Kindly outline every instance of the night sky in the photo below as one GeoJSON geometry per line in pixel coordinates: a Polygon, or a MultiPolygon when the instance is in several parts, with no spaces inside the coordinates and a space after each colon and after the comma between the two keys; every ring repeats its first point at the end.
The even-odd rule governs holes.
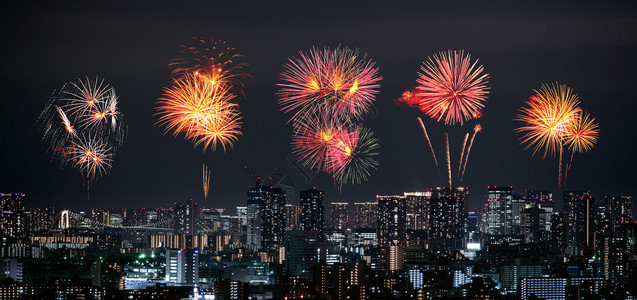
{"type": "MultiPolygon", "coordinates": [[[[635,104],[637,91],[637,4],[602,1],[591,6],[575,2],[569,4],[501,2],[470,1],[410,4],[346,3],[317,1],[238,3],[231,1],[211,1],[186,4],[180,1],[115,4],[109,1],[71,5],[52,0],[43,5],[30,2],[2,9],[2,70],[1,75],[0,192],[26,192],[28,207],[55,206],[82,209],[93,207],[159,207],[192,198],[202,206],[231,208],[246,203],[246,190],[255,183],[243,166],[252,165],[256,174],[265,176],[277,168],[288,174],[285,182],[300,189],[315,186],[326,191],[326,201],[373,201],[375,194],[398,194],[445,185],[445,177],[439,177],[416,119],[422,112],[392,102],[405,90],[414,87],[421,62],[438,51],[463,48],[481,61],[490,76],[491,91],[480,123],[485,130],[476,137],[463,183],[470,188],[470,208],[482,206],[488,185],[512,185],[518,193],[528,189],[557,189],[557,158],[533,157],[519,145],[515,117],[520,106],[540,84],[557,81],[568,84],[579,94],[582,108],[596,117],[601,129],[600,140],[591,153],[575,155],[566,190],[590,189],[594,196],[626,194],[635,196],[637,179],[635,104]],[[308,182],[289,165],[291,128],[277,106],[276,85],[286,59],[314,46],[340,46],[359,48],[378,64],[383,79],[375,105],[377,112],[364,122],[380,140],[379,167],[365,184],[344,186],[339,193],[328,174],[320,174],[308,182]],[[250,65],[245,71],[254,77],[246,81],[246,98],[240,102],[243,118],[243,135],[230,151],[204,152],[179,136],[163,135],[163,129],[154,125],[156,100],[170,81],[168,62],[179,55],[179,45],[192,43],[192,37],[209,37],[230,42],[250,65]],[[62,169],[47,156],[47,145],[42,144],[37,118],[53,91],[67,82],[86,77],[103,77],[117,92],[128,129],[128,138],[109,176],[98,179],[90,189],[90,201],[80,176],[74,170],[62,169]],[[204,202],[201,179],[202,162],[212,168],[211,193],[204,202]]],[[[443,153],[443,132],[450,129],[425,119],[430,135],[438,153],[443,153]]],[[[463,136],[470,126],[450,128],[452,159],[457,161],[463,136]]]]}

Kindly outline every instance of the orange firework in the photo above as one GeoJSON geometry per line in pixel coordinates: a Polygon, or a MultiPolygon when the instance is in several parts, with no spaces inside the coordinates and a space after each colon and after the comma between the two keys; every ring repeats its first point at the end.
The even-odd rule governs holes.
{"type": "Polygon", "coordinates": [[[595,119],[588,114],[583,112],[567,127],[565,142],[569,149],[574,152],[582,153],[591,150],[597,141],[599,133],[599,127],[597,123],[594,123],[595,119]]]}
{"type": "Polygon", "coordinates": [[[529,106],[520,109],[521,114],[517,116],[516,120],[524,122],[525,125],[515,130],[524,133],[521,139],[522,144],[526,144],[525,149],[533,148],[533,153],[544,150],[543,158],[548,154],[552,156],[562,151],[563,143],[567,135],[569,126],[576,121],[581,111],[578,107],[579,103],[578,95],[572,92],[574,91],[565,85],[554,84],[550,85],[543,84],[539,90],[535,90],[536,94],[525,103],[529,106]]]}
{"type": "Polygon", "coordinates": [[[525,150],[532,147],[534,153],[544,150],[544,158],[548,153],[552,156],[558,153],[558,191],[565,185],[565,181],[573,159],[573,153],[578,152],[587,152],[593,147],[597,140],[599,132],[598,126],[591,117],[580,109],[578,95],[569,87],[555,83],[551,85],[544,84],[526,103],[528,107],[520,108],[521,114],[515,119],[526,124],[515,131],[525,132],[521,139],[522,144],[526,144],[525,150]],[[563,169],[563,156],[565,150],[571,150],[571,158],[567,166],[563,169]]]}
{"type": "Polygon", "coordinates": [[[172,86],[165,89],[163,97],[158,100],[159,107],[157,109],[160,116],[159,123],[165,126],[165,132],[172,131],[175,136],[184,133],[186,137],[194,142],[195,146],[202,144],[204,152],[209,146],[214,151],[219,143],[225,151],[228,146],[232,147],[240,134],[241,118],[237,104],[231,101],[236,97],[227,87],[219,86],[214,82],[195,74],[188,73],[174,80],[172,86]]]}
{"type": "Polygon", "coordinates": [[[195,74],[204,78],[214,83],[231,88],[235,94],[243,95],[243,91],[238,88],[243,87],[242,78],[248,76],[240,71],[247,66],[247,63],[238,61],[244,56],[236,53],[236,49],[230,46],[224,41],[205,40],[198,38],[194,38],[195,44],[191,46],[181,45],[183,57],[174,59],[170,62],[169,66],[174,68],[172,74],[177,77],[189,74],[195,74]]]}

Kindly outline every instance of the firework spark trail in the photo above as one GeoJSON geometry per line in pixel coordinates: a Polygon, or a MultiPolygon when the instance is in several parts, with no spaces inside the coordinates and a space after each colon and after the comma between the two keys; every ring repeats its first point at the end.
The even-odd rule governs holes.
{"type": "Polygon", "coordinates": [[[466,155],[465,154],[464,162],[462,170],[460,177],[460,182],[462,182],[464,174],[468,160],[472,145],[477,134],[479,132],[483,129],[482,128],[479,124],[475,126],[474,127],[474,131],[469,144],[466,155]]]}
{"type": "Polygon", "coordinates": [[[210,183],[211,172],[205,164],[203,164],[203,183],[204,199],[207,199],[210,185],[209,183],[210,183]]]}
{"type": "Polygon", "coordinates": [[[460,179],[461,172],[462,168],[465,150],[469,135],[468,131],[465,135],[464,140],[462,145],[462,149],[460,158],[459,163],[457,175],[458,179],[460,179]]]}
{"type": "Polygon", "coordinates": [[[563,152],[563,148],[560,144],[559,151],[558,172],[558,195],[561,191],[562,185],[562,172],[563,166],[562,162],[563,152]]]}
{"type": "Polygon", "coordinates": [[[427,131],[423,122],[421,118],[419,116],[418,118],[419,124],[420,124],[424,134],[429,146],[432,153],[437,172],[440,174],[440,172],[437,160],[434,149],[428,135],[427,131]]]}
{"type": "Polygon", "coordinates": [[[449,187],[451,188],[452,184],[452,176],[451,167],[450,154],[449,139],[448,134],[446,131],[444,134],[445,138],[446,154],[446,160],[447,164],[448,174],[449,187]]]}

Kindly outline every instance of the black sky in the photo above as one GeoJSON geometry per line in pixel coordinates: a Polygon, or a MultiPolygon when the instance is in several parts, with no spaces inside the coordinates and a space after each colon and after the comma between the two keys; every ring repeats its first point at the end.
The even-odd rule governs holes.
{"type": "MultiPolygon", "coordinates": [[[[243,165],[253,165],[255,172],[263,177],[275,168],[282,169],[300,190],[313,186],[326,190],[327,201],[373,201],[375,194],[394,194],[444,185],[444,179],[439,178],[415,118],[421,114],[412,108],[395,105],[392,100],[414,85],[420,63],[435,52],[462,48],[478,58],[490,75],[491,92],[481,122],[484,130],[476,139],[463,183],[470,188],[472,209],[483,204],[487,185],[513,185],[518,193],[528,188],[556,190],[557,159],[533,157],[518,144],[518,134],[514,133],[516,111],[541,83],[557,81],[571,85],[580,95],[582,108],[598,119],[602,133],[596,149],[585,155],[576,155],[566,189],[590,189],[597,198],[609,194],[636,194],[637,176],[635,108],[637,88],[637,6],[629,2],[574,3],[474,1],[403,4],[360,2],[234,2],[230,1],[121,3],[86,1],[78,5],[56,1],[43,4],[27,2],[2,9],[3,60],[1,77],[0,192],[26,192],[29,206],[58,206],[72,208],[166,206],[191,197],[206,207],[232,207],[246,204],[245,192],[253,183],[243,165]],[[286,59],[312,46],[344,46],[365,50],[378,65],[383,78],[376,104],[378,114],[365,121],[380,140],[379,168],[364,185],[345,186],[340,194],[326,173],[307,182],[287,163],[291,128],[285,125],[286,117],[278,111],[275,85],[286,59]],[[240,103],[244,119],[243,134],[235,148],[227,152],[203,152],[181,138],[163,134],[154,115],[155,102],[170,79],[167,63],[179,55],[179,45],[190,43],[194,35],[226,40],[243,54],[253,78],[247,82],[246,99],[240,103]],[[130,135],[110,174],[94,183],[89,202],[80,177],[50,161],[35,120],[53,91],[66,82],[87,76],[105,78],[117,91],[130,135]],[[206,202],[201,199],[201,163],[207,163],[213,170],[211,194],[206,202]]],[[[442,151],[442,125],[426,122],[438,151],[442,151]]],[[[452,156],[457,158],[464,129],[451,129],[452,156]]]]}

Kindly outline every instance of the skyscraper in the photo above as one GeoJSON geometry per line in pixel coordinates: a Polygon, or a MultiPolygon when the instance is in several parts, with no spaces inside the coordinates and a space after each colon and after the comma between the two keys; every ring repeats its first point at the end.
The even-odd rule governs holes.
{"type": "Polygon", "coordinates": [[[564,191],[564,198],[565,228],[566,231],[565,238],[565,245],[568,252],[572,255],[582,255],[584,250],[593,248],[595,244],[595,202],[589,191],[564,191]]]}
{"type": "Polygon", "coordinates": [[[262,239],[262,220],[264,205],[262,192],[260,186],[256,186],[256,187],[249,189],[247,193],[246,225],[246,244],[250,247],[257,249],[261,247],[262,239]]]}
{"type": "Polygon", "coordinates": [[[285,205],[287,204],[286,193],[283,189],[270,186],[262,186],[261,189],[263,197],[263,201],[262,236],[262,248],[267,249],[272,249],[283,245],[284,234],[287,223],[285,205]]]}
{"type": "Polygon", "coordinates": [[[402,261],[402,251],[404,250],[405,240],[406,213],[405,206],[405,197],[397,195],[387,196],[381,196],[377,196],[378,210],[378,236],[381,258],[381,263],[386,270],[396,270],[399,257],[402,261]]]}
{"type": "Polygon", "coordinates": [[[426,224],[428,223],[428,202],[431,197],[431,192],[405,192],[404,195],[406,199],[406,216],[407,228],[411,230],[423,230],[427,228],[426,224]]]}
{"type": "Polygon", "coordinates": [[[26,224],[24,202],[25,194],[17,193],[11,194],[0,194],[0,229],[2,234],[12,237],[21,238],[26,236],[26,224]]]}
{"type": "Polygon", "coordinates": [[[623,196],[605,196],[602,202],[602,206],[604,207],[605,211],[605,215],[608,220],[609,230],[612,232],[620,232],[621,222],[630,222],[632,219],[632,200],[631,196],[621,195],[623,196]]]}
{"type": "Polygon", "coordinates": [[[521,196],[513,195],[513,190],[511,186],[488,186],[488,196],[486,208],[485,232],[488,242],[496,244],[521,242],[520,227],[520,214],[524,205],[524,201],[521,196]]]}
{"type": "Polygon", "coordinates": [[[192,235],[196,234],[196,230],[195,226],[197,217],[197,204],[193,203],[192,199],[188,199],[185,203],[174,203],[174,223],[175,229],[178,234],[188,235],[192,235]]]}
{"type": "Polygon", "coordinates": [[[356,228],[376,228],[378,224],[377,221],[377,214],[378,210],[377,206],[377,202],[364,202],[360,203],[354,203],[354,214],[353,223],[350,227],[353,229],[356,228]]]}
{"type": "Polygon", "coordinates": [[[348,228],[349,218],[349,208],[347,202],[330,202],[330,229],[341,230],[345,230],[348,228]]]}
{"type": "Polygon", "coordinates": [[[300,192],[300,205],[301,209],[300,220],[300,229],[306,231],[315,231],[322,235],[324,231],[324,227],[325,223],[324,218],[324,191],[314,188],[300,192]]]}
{"type": "Polygon", "coordinates": [[[288,203],[285,207],[286,211],[287,222],[286,223],[286,230],[299,230],[300,228],[300,207],[297,205],[288,203]]]}
{"type": "Polygon", "coordinates": [[[463,241],[467,212],[467,205],[468,189],[464,187],[456,187],[452,188],[446,187],[437,187],[431,191],[432,194],[430,202],[429,215],[429,248],[434,249],[461,249],[465,247],[463,241]]]}

